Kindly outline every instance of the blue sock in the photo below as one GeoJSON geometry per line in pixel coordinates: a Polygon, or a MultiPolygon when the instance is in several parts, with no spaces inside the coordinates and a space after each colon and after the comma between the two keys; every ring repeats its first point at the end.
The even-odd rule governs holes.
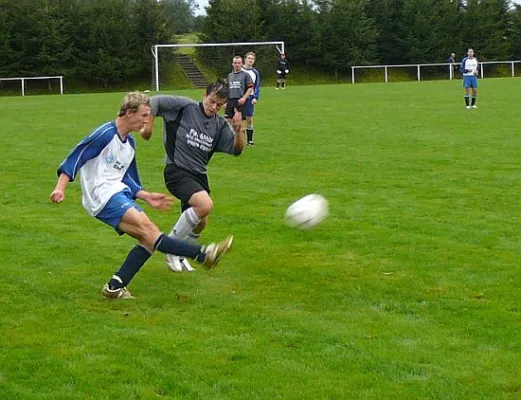
{"type": "Polygon", "coordinates": [[[152,254],[144,247],[140,245],[136,245],[128,254],[126,259],[118,271],[116,272],[114,277],[109,281],[109,285],[111,289],[115,289],[127,286],[136,274],[151,256],[152,254]]]}
{"type": "Polygon", "coordinates": [[[183,257],[188,257],[196,260],[200,262],[203,262],[206,256],[204,252],[205,249],[206,248],[200,245],[186,241],[170,237],[162,233],[154,245],[154,249],[160,251],[164,253],[171,254],[183,257]]]}

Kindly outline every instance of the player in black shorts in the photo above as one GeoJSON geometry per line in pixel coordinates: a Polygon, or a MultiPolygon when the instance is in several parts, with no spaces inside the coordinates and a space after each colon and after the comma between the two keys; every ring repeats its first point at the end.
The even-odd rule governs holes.
{"type": "Polygon", "coordinates": [[[277,74],[276,89],[278,90],[280,86],[284,89],[286,88],[286,75],[289,74],[290,70],[290,66],[285,53],[281,53],[277,63],[277,74]]]}
{"type": "MultiPolygon", "coordinates": [[[[241,56],[235,56],[232,61],[233,65],[233,71],[228,76],[228,83],[230,90],[229,97],[225,112],[225,118],[230,122],[236,113],[240,113],[240,118],[245,121],[246,118],[243,112],[245,104],[252,92],[253,92],[254,84],[249,74],[243,70],[243,60],[241,56]]],[[[243,131],[246,127],[243,121],[243,131]]]]}
{"type": "MultiPolygon", "coordinates": [[[[172,194],[181,200],[182,213],[168,236],[196,241],[206,226],[208,217],[213,207],[213,201],[210,196],[210,188],[207,177],[207,166],[214,153],[221,152],[237,156],[241,154],[246,144],[245,136],[242,130],[241,114],[234,115],[230,125],[218,112],[227,101],[230,90],[227,82],[219,79],[216,83],[208,86],[202,102],[198,103],[188,98],[177,96],[152,96],[151,101],[151,115],[147,124],[140,135],[147,140],[152,136],[153,123],[156,117],[163,117],[163,138],[166,154],[166,165],[164,171],[165,185],[172,194]]],[[[179,257],[168,255],[166,259],[168,267],[174,272],[194,271],[187,260],[179,257]]]]}

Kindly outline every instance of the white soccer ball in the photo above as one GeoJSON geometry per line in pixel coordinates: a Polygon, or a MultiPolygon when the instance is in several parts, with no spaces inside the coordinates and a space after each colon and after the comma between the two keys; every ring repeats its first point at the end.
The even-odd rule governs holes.
{"type": "Polygon", "coordinates": [[[285,214],[285,221],[287,225],[299,229],[310,229],[322,222],[329,215],[329,205],[327,199],[321,195],[317,194],[309,194],[298,200],[289,206],[285,214]]]}

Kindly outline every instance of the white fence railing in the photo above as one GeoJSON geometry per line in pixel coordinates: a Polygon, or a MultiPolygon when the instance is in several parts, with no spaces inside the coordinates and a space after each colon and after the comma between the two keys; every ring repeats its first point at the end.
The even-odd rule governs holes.
{"type": "Polygon", "coordinates": [[[59,79],[60,87],[60,94],[64,95],[62,94],[64,93],[63,82],[63,76],[45,76],[41,77],[22,77],[4,78],[0,78],[0,81],[15,81],[20,80],[21,82],[21,92],[22,96],[25,96],[25,81],[28,80],[32,80],[59,79]]]}
{"type": "MultiPolygon", "coordinates": [[[[390,70],[400,68],[416,68],[416,76],[418,81],[422,81],[422,67],[446,67],[441,69],[445,69],[448,79],[454,79],[455,75],[459,75],[459,69],[460,63],[432,63],[430,64],[408,64],[386,65],[377,65],[355,66],[351,66],[351,78],[353,84],[356,83],[355,72],[356,70],[369,69],[384,69],[383,79],[386,84],[389,80],[389,74],[390,70]]],[[[485,79],[484,66],[496,64],[505,64],[510,66],[510,71],[511,77],[515,77],[515,65],[521,63],[520,59],[515,61],[493,61],[479,62],[480,77],[485,79]]]]}

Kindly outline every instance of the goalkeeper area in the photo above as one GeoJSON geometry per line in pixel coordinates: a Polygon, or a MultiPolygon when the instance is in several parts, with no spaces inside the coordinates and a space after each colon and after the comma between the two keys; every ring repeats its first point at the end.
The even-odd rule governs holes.
{"type": "Polygon", "coordinates": [[[156,91],[189,89],[205,87],[208,83],[213,82],[218,78],[226,77],[232,70],[232,58],[238,54],[244,57],[247,52],[254,52],[256,56],[256,62],[254,66],[259,72],[261,76],[261,82],[274,82],[276,77],[276,62],[281,52],[285,52],[284,41],[275,41],[271,42],[210,43],[176,44],[159,44],[152,47],[153,62],[152,75],[152,89],[156,91]]]}

